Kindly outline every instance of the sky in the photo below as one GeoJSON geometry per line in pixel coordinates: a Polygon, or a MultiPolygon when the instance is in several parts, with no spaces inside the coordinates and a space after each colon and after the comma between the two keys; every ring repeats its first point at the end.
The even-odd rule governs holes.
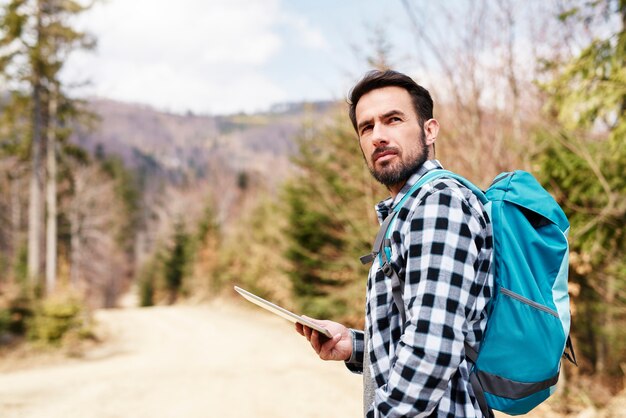
{"type": "Polygon", "coordinates": [[[149,105],[161,110],[205,114],[224,114],[264,110],[277,103],[300,101],[344,99],[350,87],[368,68],[364,56],[372,51],[372,40],[376,29],[383,31],[393,45],[399,69],[408,72],[412,64],[411,59],[413,44],[407,34],[409,25],[400,0],[179,0],[102,0],[82,16],[76,24],[96,37],[98,45],[94,52],[73,52],[63,71],[63,79],[68,83],[79,85],[88,80],[87,85],[73,88],[73,95],[87,97],[95,96],[149,105]]]}

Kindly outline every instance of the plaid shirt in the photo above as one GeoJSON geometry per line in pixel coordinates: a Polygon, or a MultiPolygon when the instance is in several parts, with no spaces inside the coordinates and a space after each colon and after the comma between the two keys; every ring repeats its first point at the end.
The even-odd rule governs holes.
{"type": "MultiPolygon", "coordinates": [[[[425,185],[408,198],[393,224],[391,264],[404,281],[403,296],[407,322],[402,326],[399,312],[393,301],[390,279],[386,278],[380,269],[378,256],[373,264],[367,281],[366,322],[370,368],[375,394],[366,417],[483,417],[469,380],[469,366],[465,358],[464,341],[478,349],[486,326],[487,306],[493,291],[493,278],[490,272],[492,245],[491,225],[482,205],[472,192],[455,180],[440,178],[425,185]]],[[[412,176],[397,196],[379,203],[376,208],[381,223],[390,212],[392,208],[427,171],[442,167],[437,160],[426,161],[412,176]]],[[[345,363],[353,372],[363,372],[364,332],[353,330],[353,356],[345,363]]]]}

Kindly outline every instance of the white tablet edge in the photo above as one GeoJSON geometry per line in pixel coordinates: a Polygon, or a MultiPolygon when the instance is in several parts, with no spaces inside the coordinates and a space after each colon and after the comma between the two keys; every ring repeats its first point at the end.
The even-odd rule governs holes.
{"type": "Polygon", "coordinates": [[[332,339],[332,334],[327,329],[320,326],[307,319],[302,317],[287,310],[254,294],[234,285],[234,289],[247,300],[283,318],[295,323],[296,322],[318,331],[327,337],[332,339]]]}

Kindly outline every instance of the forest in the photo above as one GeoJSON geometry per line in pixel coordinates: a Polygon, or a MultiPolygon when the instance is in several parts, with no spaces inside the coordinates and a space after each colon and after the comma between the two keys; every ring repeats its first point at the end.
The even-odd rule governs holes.
{"type": "MultiPolygon", "coordinates": [[[[378,227],[373,208],[388,192],[369,176],[343,101],[294,103],[254,114],[209,115],[175,114],[123,103],[77,98],[59,75],[72,52],[97,48],[97,39],[73,26],[74,19],[90,6],[75,0],[4,0],[0,6],[0,343],[28,340],[57,344],[70,336],[81,338],[89,334],[89,312],[117,306],[122,295],[135,292],[142,307],[231,297],[234,284],[313,317],[333,319],[354,326],[363,326],[366,270],[358,258],[369,251],[378,227]]],[[[435,115],[443,128],[435,153],[444,166],[486,187],[499,172],[520,169],[531,171],[562,206],[571,223],[569,288],[573,320],[572,335],[580,365],[564,366],[566,387],[559,405],[564,414],[584,401],[600,405],[625,388],[626,371],[626,0],[527,1],[522,4],[509,0],[468,2],[467,13],[457,14],[451,4],[402,0],[402,9],[411,25],[406,37],[419,57],[413,77],[419,82],[423,77],[435,100],[435,115]],[[426,22],[435,13],[444,18],[426,22]]],[[[354,79],[370,68],[394,68],[402,62],[382,28],[376,27],[359,51],[362,63],[354,79]]]]}

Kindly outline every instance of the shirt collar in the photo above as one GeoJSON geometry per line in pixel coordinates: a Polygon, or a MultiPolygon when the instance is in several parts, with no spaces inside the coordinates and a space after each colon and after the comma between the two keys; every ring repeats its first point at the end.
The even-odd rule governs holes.
{"type": "Polygon", "coordinates": [[[380,222],[384,220],[391,211],[394,205],[401,200],[415,183],[426,173],[434,169],[439,169],[443,168],[439,160],[428,160],[417,169],[409,178],[395,198],[390,197],[378,203],[375,208],[380,222]]]}

